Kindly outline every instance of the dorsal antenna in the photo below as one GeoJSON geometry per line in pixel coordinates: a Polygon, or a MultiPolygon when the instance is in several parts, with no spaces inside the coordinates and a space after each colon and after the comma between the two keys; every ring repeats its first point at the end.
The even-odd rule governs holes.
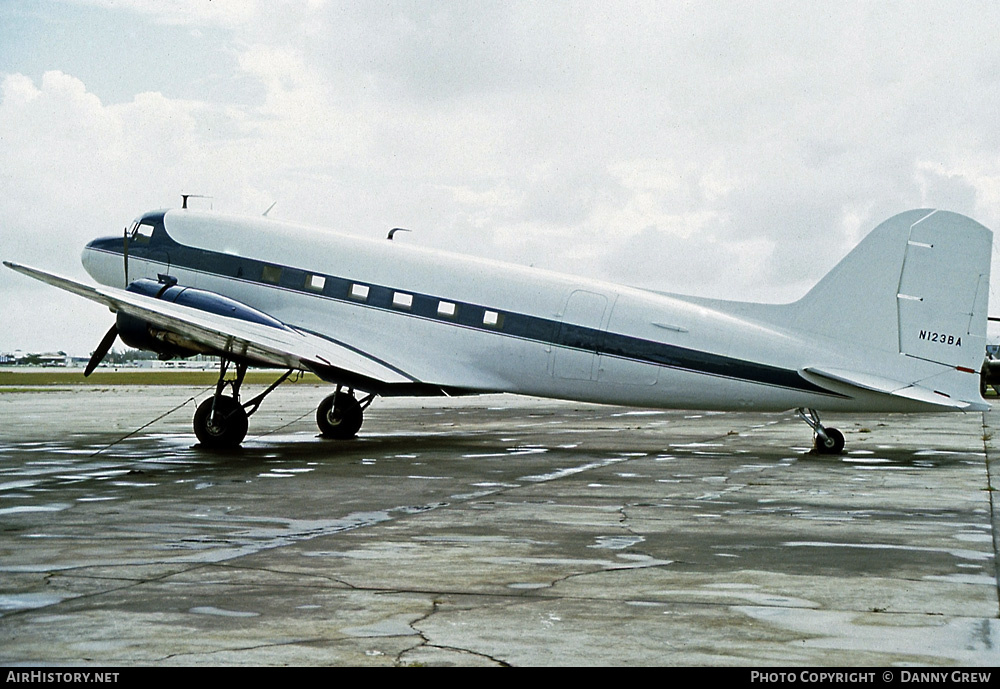
{"type": "Polygon", "coordinates": [[[188,198],[213,198],[205,195],[197,194],[182,194],[182,209],[188,209],[188,198]]]}

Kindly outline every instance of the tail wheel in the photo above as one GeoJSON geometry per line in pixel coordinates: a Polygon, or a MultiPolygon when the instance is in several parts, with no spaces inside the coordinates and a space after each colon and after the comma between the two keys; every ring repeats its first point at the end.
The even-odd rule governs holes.
{"type": "Polygon", "coordinates": [[[213,449],[231,449],[239,446],[247,434],[248,428],[248,416],[242,405],[233,398],[226,396],[215,396],[207,399],[200,404],[194,416],[194,429],[197,437],[202,446],[213,449]]]}
{"type": "Polygon", "coordinates": [[[356,436],[363,422],[363,409],[359,401],[351,395],[341,392],[329,395],[318,406],[316,416],[317,424],[323,437],[342,440],[352,438],[356,436]]]}
{"type": "Polygon", "coordinates": [[[818,454],[841,454],[845,446],[845,439],[842,433],[837,429],[824,427],[821,423],[819,416],[815,409],[809,408],[798,408],[795,413],[814,430],[814,451],[818,454]]]}
{"type": "Polygon", "coordinates": [[[818,435],[815,436],[814,445],[816,452],[823,454],[841,454],[845,446],[845,439],[843,434],[837,428],[823,428],[827,437],[825,441],[818,435]]]}

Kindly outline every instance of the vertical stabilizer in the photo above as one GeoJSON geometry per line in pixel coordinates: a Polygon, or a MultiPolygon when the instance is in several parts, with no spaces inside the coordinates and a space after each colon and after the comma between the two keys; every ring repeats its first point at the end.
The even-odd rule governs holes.
{"type": "Polygon", "coordinates": [[[813,334],[978,372],[984,356],[992,242],[992,232],[972,219],[951,212],[922,209],[901,213],[878,226],[824,278],[794,306],[794,325],[813,334]]]}

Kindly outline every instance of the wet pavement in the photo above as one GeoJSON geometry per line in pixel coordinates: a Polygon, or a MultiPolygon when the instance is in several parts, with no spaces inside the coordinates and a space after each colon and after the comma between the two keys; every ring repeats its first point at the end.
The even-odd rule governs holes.
{"type": "Polygon", "coordinates": [[[248,439],[241,451],[216,455],[196,448],[190,417],[205,392],[185,387],[72,387],[0,392],[0,662],[5,664],[200,665],[952,665],[1000,664],[996,496],[999,414],[840,416],[823,419],[846,433],[848,453],[833,458],[809,454],[810,430],[792,414],[653,412],[503,396],[434,400],[376,400],[357,440],[339,443],[316,438],[314,407],[330,388],[300,384],[278,388],[251,419],[248,439]]]}

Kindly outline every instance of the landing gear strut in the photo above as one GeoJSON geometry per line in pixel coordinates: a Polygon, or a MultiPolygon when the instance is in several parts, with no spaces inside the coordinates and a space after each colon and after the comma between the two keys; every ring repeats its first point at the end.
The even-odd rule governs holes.
{"type": "Polygon", "coordinates": [[[223,357],[221,361],[219,377],[214,395],[200,404],[196,411],[193,423],[195,433],[202,447],[210,449],[232,449],[238,447],[244,439],[248,430],[248,417],[257,411],[263,399],[281,383],[290,376],[293,371],[289,370],[261,394],[245,403],[240,404],[239,393],[247,371],[247,365],[239,362],[231,362],[223,357]],[[225,379],[230,363],[235,363],[236,375],[235,379],[225,379]],[[229,396],[223,394],[228,385],[233,393],[229,396]]]}
{"type": "Polygon", "coordinates": [[[815,434],[814,441],[814,450],[820,454],[841,454],[845,445],[845,439],[842,433],[836,428],[826,428],[821,424],[818,413],[813,409],[798,408],[796,412],[813,430],[815,434]]]}
{"type": "Polygon", "coordinates": [[[363,422],[363,412],[371,403],[375,395],[371,393],[359,401],[355,396],[352,388],[344,393],[338,384],[337,391],[324,399],[317,408],[316,417],[317,424],[323,438],[343,440],[355,437],[363,422]]]}

